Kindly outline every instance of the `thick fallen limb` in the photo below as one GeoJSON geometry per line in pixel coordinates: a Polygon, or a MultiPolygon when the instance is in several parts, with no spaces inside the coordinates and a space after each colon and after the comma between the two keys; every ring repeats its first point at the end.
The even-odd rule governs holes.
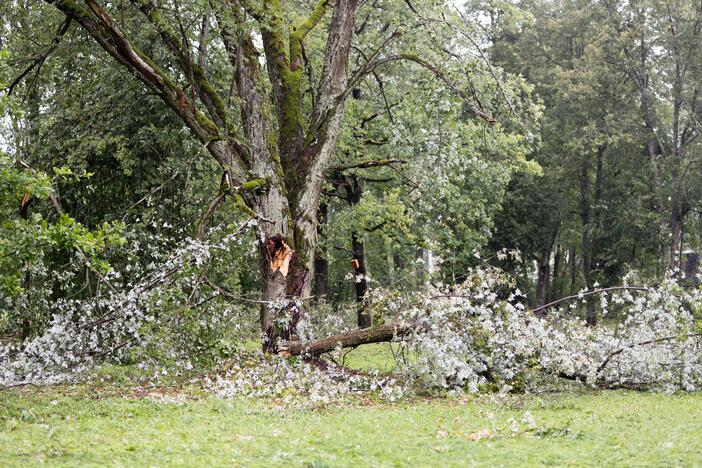
{"type": "Polygon", "coordinates": [[[316,341],[304,343],[299,340],[281,343],[278,349],[279,354],[286,355],[303,355],[316,356],[333,350],[339,348],[350,348],[365,344],[384,342],[389,342],[408,333],[410,327],[391,323],[372,328],[355,330],[325,338],[316,341]]]}

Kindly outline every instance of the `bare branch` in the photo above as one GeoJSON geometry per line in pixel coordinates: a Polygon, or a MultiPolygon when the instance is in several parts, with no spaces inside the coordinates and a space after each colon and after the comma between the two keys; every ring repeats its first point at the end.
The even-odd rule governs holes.
{"type": "Polygon", "coordinates": [[[624,346],[608,354],[604,361],[599,365],[596,371],[598,375],[604,370],[611,360],[614,357],[622,353],[627,349],[631,349],[636,347],[673,341],[677,340],[683,337],[690,338],[697,338],[702,337],[702,333],[693,333],[680,336],[679,335],[671,336],[648,340],[624,346]]]}
{"type": "Polygon", "coordinates": [[[533,309],[529,312],[533,313],[537,313],[555,306],[563,302],[566,302],[571,300],[596,294],[600,294],[608,292],[621,290],[640,291],[650,291],[650,289],[645,287],[638,287],[618,286],[616,287],[602,288],[584,292],[579,294],[571,295],[551,302],[533,309]]]}
{"type": "Polygon", "coordinates": [[[200,39],[198,45],[198,65],[205,73],[206,71],[207,64],[206,57],[207,47],[209,39],[210,22],[211,10],[211,6],[208,4],[206,8],[206,12],[203,16],[200,34],[200,39]]]}
{"type": "Polygon", "coordinates": [[[207,226],[214,213],[217,208],[224,200],[226,196],[226,192],[221,191],[210,203],[201,216],[198,221],[196,225],[196,229],[195,238],[200,240],[204,237],[207,226]]]}
{"type": "Polygon", "coordinates": [[[355,169],[362,169],[376,167],[388,166],[394,164],[403,164],[406,162],[404,160],[396,159],[386,159],[384,160],[369,160],[360,162],[353,164],[341,166],[333,166],[328,168],[328,171],[342,172],[346,170],[355,169]]]}

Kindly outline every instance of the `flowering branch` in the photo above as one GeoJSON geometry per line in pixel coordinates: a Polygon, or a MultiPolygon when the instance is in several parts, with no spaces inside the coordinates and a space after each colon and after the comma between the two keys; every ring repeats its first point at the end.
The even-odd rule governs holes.
{"type": "Polygon", "coordinates": [[[537,313],[551,308],[561,303],[575,299],[581,299],[587,296],[615,291],[625,290],[650,292],[651,288],[643,287],[615,286],[617,287],[611,287],[582,292],[573,295],[567,296],[530,310],[531,313],[537,313]]]}

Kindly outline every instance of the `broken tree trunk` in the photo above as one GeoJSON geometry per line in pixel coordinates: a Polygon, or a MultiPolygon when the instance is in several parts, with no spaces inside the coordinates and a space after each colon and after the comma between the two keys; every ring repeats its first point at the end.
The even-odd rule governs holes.
{"type": "Polygon", "coordinates": [[[372,328],[360,329],[349,332],[336,335],[312,342],[304,343],[298,340],[294,341],[283,342],[279,348],[279,354],[319,356],[324,353],[332,351],[338,348],[352,348],[364,344],[384,342],[390,342],[397,338],[405,335],[410,331],[411,327],[392,323],[372,328]]]}

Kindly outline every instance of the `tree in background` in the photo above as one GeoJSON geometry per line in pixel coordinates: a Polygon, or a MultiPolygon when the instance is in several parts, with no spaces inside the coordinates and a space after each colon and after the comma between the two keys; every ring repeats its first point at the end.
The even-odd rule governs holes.
{"type": "MultiPolygon", "coordinates": [[[[284,2],[165,2],[135,1],[111,5],[94,1],[56,0],[48,8],[33,4],[27,9],[13,4],[5,7],[26,23],[23,30],[54,22],[57,39],[67,34],[77,38],[86,52],[67,53],[65,68],[55,68],[73,92],[101,96],[117,88],[94,78],[104,69],[105,52],[173,113],[160,115],[155,134],[143,129],[145,124],[127,117],[143,98],[138,87],[118,98],[114,104],[127,106],[129,110],[107,116],[98,109],[79,109],[71,117],[93,113],[85,135],[93,137],[102,127],[110,137],[73,143],[91,146],[85,154],[107,154],[139,166],[141,162],[120,156],[126,141],[113,135],[114,125],[125,125],[125,134],[141,133],[144,147],[152,147],[155,140],[168,145],[185,127],[216,164],[198,164],[210,177],[197,176],[210,186],[220,178],[219,190],[201,219],[199,233],[223,199],[230,199],[241,214],[257,219],[261,299],[268,304],[276,302],[281,305],[262,307],[260,322],[268,351],[274,350],[277,339],[293,337],[302,310],[292,299],[309,296],[318,228],[318,207],[325,175],[344,122],[344,106],[353,89],[368,86],[369,76],[379,81],[384,73],[394,75],[392,88],[409,87],[413,75],[420,73],[428,86],[448,89],[446,103],[458,104],[478,134],[510,138],[518,145],[521,131],[515,124],[519,111],[528,111],[528,87],[520,80],[500,77],[477,51],[460,15],[452,7],[428,2],[378,2],[366,5],[356,1],[284,2]],[[82,66],[70,71],[75,60],[87,62],[82,66]],[[84,74],[80,80],[72,80],[69,73],[84,74]]],[[[39,114],[43,101],[56,95],[36,96],[39,114]]],[[[375,111],[388,113],[388,100],[375,111]]],[[[93,204],[82,203],[94,210],[104,210],[93,204]]],[[[40,68],[46,58],[31,66],[40,68]]],[[[189,151],[176,149],[178,155],[189,151]]]]}
{"type": "MultiPolygon", "coordinates": [[[[546,110],[542,124],[542,145],[534,156],[544,169],[544,177],[512,181],[491,248],[516,247],[537,264],[533,282],[530,268],[521,271],[524,285],[533,286],[533,302],[539,304],[596,284],[615,285],[628,271],[637,271],[641,278],[659,279],[669,267],[678,267],[683,246],[684,218],[699,202],[696,188],[699,122],[698,74],[699,50],[693,46],[699,35],[700,6],[685,2],[618,2],[596,1],[560,2],[472,2],[475,17],[485,29],[492,61],[535,84],[535,93],[544,100],[546,110]]],[[[595,305],[589,301],[586,314],[590,323],[595,321],[595,305]]],[[[689,241],[697,242],[693,232],[689,241]]]]}

